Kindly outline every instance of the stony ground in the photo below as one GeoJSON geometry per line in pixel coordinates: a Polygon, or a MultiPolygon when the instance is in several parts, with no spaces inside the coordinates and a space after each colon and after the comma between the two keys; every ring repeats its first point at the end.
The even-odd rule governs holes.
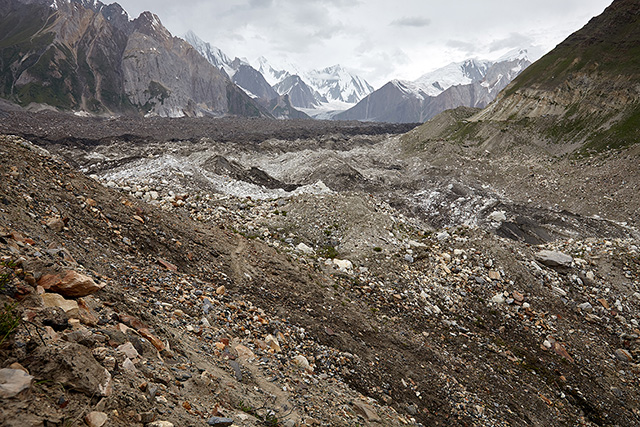
{"type": "Polygon", "coordinates": [[[547,208],[529,212],[539,222],[527,224],[539,241],[503,237],[524,228],[513,215],[515,204],[495,190],[462,180],[413,182],[401,199],[390,196],[403,172],[411,170],[412,160],[388,156],[401,148],[385,132],[353,135],[334,130],[332,136],[270,137],[257,144],[277,162],[256,163],[257,151],[197,138],[190,143],[208,147],[176,154],[175,158],[209,166],[186,170],[187,162],[166,176],[139,159],[161,157],[170,141],[133,138],[141,149],[128,160],[121,136],[94,146],[94,160],[78,155],[81,141],[32,139],[68,157],[74,166],[19,137],[2,136],[0,150],[0,243],[3,316],[0,327],[17,326],[0,345],[0,404],[4,425],[170,425],[305,426],[423,425],[500,426],[539,425],[637,425],[640,421],[639,375],[640,371],[640,264],[638,244],[631,227],[547,208]],[[407,202],[430,183],[439,185],[441,212],[448,212],[446,224],[407,202]],[[290,166],[295,153],[305,152],[307,164],[328,148],[339,167],[314,176],[290,166]],[[228,193],[212,192],[213,176],[227,176],[228,193]],[[341,176],[352,179],[351,192],[339,186],[341,176]],[[143,164],[147,166],[145,174],[123,173],[143,164]],[[90,179],[76,168],[95,174],[90,179]],[[371,182],[383,189],[374,193],[371,182]]]}

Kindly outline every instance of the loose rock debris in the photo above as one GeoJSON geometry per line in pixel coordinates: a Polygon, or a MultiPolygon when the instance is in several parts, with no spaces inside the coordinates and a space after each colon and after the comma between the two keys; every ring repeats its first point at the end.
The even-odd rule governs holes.
{"type": "Polygon", "coordinates": [[[229,198],[210,204],[211,213],[199,219],[187,202],[165,209],[101,185],[20,138],[4,136],[0,148],[0,243],[3,319],[14,317],[21,321],[0,346],[2,377],[2,422],[10,426],[53,424],[176,426],[187,425],[289,426],[426,425],[633,425],[640,422],[638,391],[640,271],[637,240],[596,238],[559,240],[537,246],[498,237],[480,228],[461,226],[437,231],[401,214],[389,205],[361,194],[303,195],[286,200],[260,202],[229,198]],[[303,215],[273,212],[315,199],[338,206],[360,198],[375,224],[385,224],[362,240],[349,236],[350,215],[337,216],[327,233],[303,226],[286,230],[286,217],[298,221],[303,215]],[[75,293],[60,285],[69,270],[95,284],[75,293]],[[558,265],[550,265],[537,255],[544,250],[563,255],[558,265]],[[52,217],[69,218],[62,226],[49,226],[52,217]]]}

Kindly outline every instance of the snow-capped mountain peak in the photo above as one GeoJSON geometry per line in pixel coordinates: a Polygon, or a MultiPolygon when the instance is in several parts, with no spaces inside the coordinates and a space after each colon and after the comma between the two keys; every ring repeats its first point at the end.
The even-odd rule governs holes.
{"type": "Polygon", "coordinates": [[[492,64],[490,61],[471,59],[461,62],[453,63],[441,68],[425,74],[413,82],[417,85],[429,96],[436,96],[452,86],[468,84],[482,79],[492,64]]]}
{"type": "Polygon", "coordinates": [[[200,39],[193,31],[189,31],[184,35],[184,39],[190,44],[212,64],[221,69],[229,66],[233,62],[223,51],[207,42],[200,39]]]}
{"type": "Polygon", "coordinates": [[[536,46],[529,46],[525,48],[517,48],[509,51],[504,54],[494,62],[499,62],[521,60],[526,60],[533,63],[537,60],[544,54],[544,50],[540,47],[536,46]]]}
{"type": "Polygon", "coordinates": [[[265,79],[270,85],[274,86],[281,82],[288,77],[294,74],[286,70],[277,69],[264,57],[262,56],[258,58],[256,66],[257,70],[263,75],[265,79]]]}
{"type": "Polygon", "coordinates": [[[317,92],[326,97],[329,102],[334,101],[340,101],[350,103],[356,103],[373,91],[373,87],[365,80],[358,76],[350,72],[340,65],[338,64],[319,70],[314,70],[303,74],[303,77],[317,92]]]}

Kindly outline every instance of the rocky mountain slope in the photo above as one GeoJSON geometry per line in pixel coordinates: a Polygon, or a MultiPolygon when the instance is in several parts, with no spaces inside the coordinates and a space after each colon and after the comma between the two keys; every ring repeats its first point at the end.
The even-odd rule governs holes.
{"type": "Polygon", "coordinates": [[[229,78],[246,92],[250,96],[254,98],[260,98],[268,101],[278,96],[278,94],[264,78],[260,72],[255,69],[247,62],[239,58],[231,59],[219,49],[206,42],[201,39],[193,32],[188,32],[185,36],[185,40],[190,44],[213,65],[226,73],[229,78]]]}
{"type": "Polygon", "coordinates": [[[107,6],[100,2],[77,0],[55,2],[47,0],[2,0],[0,11],[1,96],[25,106],[33,103],[44,104],[67,110],[82,110],[92,113],[140,113],[165,116],[191,116],[236,114],[248,116],[259,116],[267,113],[184,41],[173,37],[162,25],[156,15],[146,12],[131,22],[125,11],[116,3],[107,6]]]}
{"type": "Polygon", "coordinates": [[[335,115],[335,119],[360,120],[390,122],[423,122],[446,110],[462,106],[482,108],[489,104],[521,71],[531,64],[525,50],[514,57],[504,58],[496,62],[469,60],[459,63],[454,63],[433,72],[426,74],[413,82],[396,80],[392,81],[370,94],[353,107],[341,113],[335,115]]]}
{"type": "MultiPolygon", "coordinates": [[[[313,121],[245,123],[227,119],[100,120],[55,114],[5,111],[3,133],[19,131],[93,175],[91,179],[59,158],[18,137],[1,138],[0,189],[4,286],[2,296],[22,322],[2,345],[2,410],[6,425],[93,422],[106,418],[111,425],[355,426],[360,425],[633,425],[640,420],[640,404],[634,387],[640,354],[638,241],[633,229],[613,222],[533,205],[518,205],[486,186],[500,184],[496,177],[475,188],[462,168],[443,163],[430,151],[416,157],[385,126],[313,121]],[[95,282],[83,296],[64,280],[70,270],[95,282]]],[[[481,159],[469,159],[469,170],[497,171],[481,159]]],[[[550,203],[542,192],[535,203],[550,203]]],[[[536,174],[549,166],[543,163],[533,169],[536,174]]]]}
{"type": "Polygon", "coordinates": [[[189,43],[205,58],[229,77],[239,87],[256,102],[262,106],[274,117],[280,119],[297,119],[310,118],[306,114],[293,107],[307,105],[299,102],[300,96],[296,90],[288,90],[278,91],[267,82],[262,74],[247,62],[238,58],[232,60],[219,49],[214,47],[209,43],[205,42],[192,32],[188,32],[185,36],[185,40],[189,43]]]}
{"type": "MultiPolygon", "coordinates": [[[[640,244],[639,143],[582,155],[574,142],[548,144],[535,117],[479,118],[504,100],[485,109],[459,108],[438,115],[423,125],[246,118],[81,117],[50,111],[36,113],[0,102],[0,419],[7,426],[69,425],[166,427],[181,426],[301,427],[306,426],[634,426],[640,424],[640,244]]],[[[616,1],[596,22],[604,41],[632,21],[630,2],[616,1]]]]}
{"type": "Polygon", "coordinates": [[[274,88],[278,93],[288,95],[294,105],[300,108],[311,109],[319,107],[323,102],[327,102],[326,98],[325,98],[306,84],[298,75],[289,75],[281,81],[274,85],[274,88]]]}
{"type": "Polygon", "coordinates": [[[584,154],[598,152],[604,149],[625,147],[638,141],[638,109],[639,95],[637,83],[639,77],[637,43],[640,38],[640,6],[636,1],[616,0],[599,16],[594,18],[583,28],[572,35],[519,76],[498,98],[496,102],[470,121],[487,121],[508,123],[535,130],[537,137],[546,148],[553,150],[554,145],[563,152],[579,150],[584,154]]]}

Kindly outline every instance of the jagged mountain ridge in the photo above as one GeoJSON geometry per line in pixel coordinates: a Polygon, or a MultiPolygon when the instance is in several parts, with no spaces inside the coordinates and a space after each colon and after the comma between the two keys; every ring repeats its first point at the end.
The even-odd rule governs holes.
{"type": "Polygon", "coordinates": [[[336,119],[390,122],[423,122],[448,109],[462,106],[480,108],[489,104],[501,90],[505,88],[509,82],[531,63],[528,57],[520,52],[517,56],[496,62],[472,60],[452,64],[424,75],[414,82],[394,80],[369,95],[352,108],[335,116],[336,119]]]}
{"type": "Polygon", "coordinates": [[[227,76],[241,89],[256,102],[262,106],[274,117],[280,119],[309,119],[308,115],[295,109],[288,92],[279,93],[266,81],[263,75],[245,60],[238,58],[231,60],[224,52],[199,38],[194,32],[190,31],[184,35],[185,40],[195,48],[203,57],[227,76]]]}
{"type": "Polygon", "coordinates": [[[46,104],[63,109],[113,114],[136,113],[165,116],[238,114],[250,116],[269,115],[266,111],[256,104],[217,69],[213,67],[183,40],[173,37],[154,14],[147,11],[132,21],[118,3],[106,5],[98,1],[74,0],[62,1],[40,0],[0,0],[0,55],[2,67],[0,74],[0,95],[24,106],[34,103],[46,104]]]}
{"type": "Polygon", "coordinates": [[[469,84],[475,81],[482,80],[489,69],[493,64],[489,61],[484,61],[473,59],[469,59],[459,63],[453,63],[441,68],[425,74],[417,79],[412,83],[417,86],[429,96],[435,97],[443,92],[450,87],[457,85],[469,84]]]}
{"type": "Polygon", "coordinates": [[[287,95],[290,97],[292,104],[300,108],[305,108],[312,109],[320,106],[322,102],[327,102],[326,98],[322,96],[311,88],[297,75],[289,75],[284,79],[273,87],[278,93],[287,95]]]}
{"type": "Polygon", "coordinates": [[[261,98],[267,101],[277,97],[279,95],[264,78],[260,72],[252,67],[249,63],[239,58],[231,59],[224,52],[199,38],[194,32],[190,31],[184,35],[185,40],[190,44],[204,57],[213,65],[225,73],[233,82],[244,90],[247,94],[253,98],[261,98]]]}
{"type": "Polygon", "coordinates": [[[330,102],[333,101],[338,101],[351,104],[356,103],[374,90],[374,89],[367,81],[360,77],[351,73],[343,67],[338,64],[321,70],[314,70],[304,73],[303,77],[308,81],[313,88],[330,102]]]}
{"type": "Polygon", "coordinates": [[[265,84],[271,85],[278,95],[289,95],[293,106],[300,108],[312,109],[331,102],[339,102],[349,104],[355,104],[375,89],[364,79],[350,72],[340,65],[336,65],[319,70],[305,71],[298,70],[295,66],[279,70],[273,67],[265,57],[259,57],[253,67],[262,77],[254,76],[255,82],[246,81],[242,85],[234,78],[239,66],[233,64],[239,61],[244,65],[251,66],[245,61],[237,58],[233,61],[224,52],[199,38],[194,32],[190,31],[184,36],[187,41],[216,67],[224,69],[234,82],[242,87],[248,92],[255,94],[264,91],[265,84]],[[251,88],[260,87],[257,91],[251,88]]]}

